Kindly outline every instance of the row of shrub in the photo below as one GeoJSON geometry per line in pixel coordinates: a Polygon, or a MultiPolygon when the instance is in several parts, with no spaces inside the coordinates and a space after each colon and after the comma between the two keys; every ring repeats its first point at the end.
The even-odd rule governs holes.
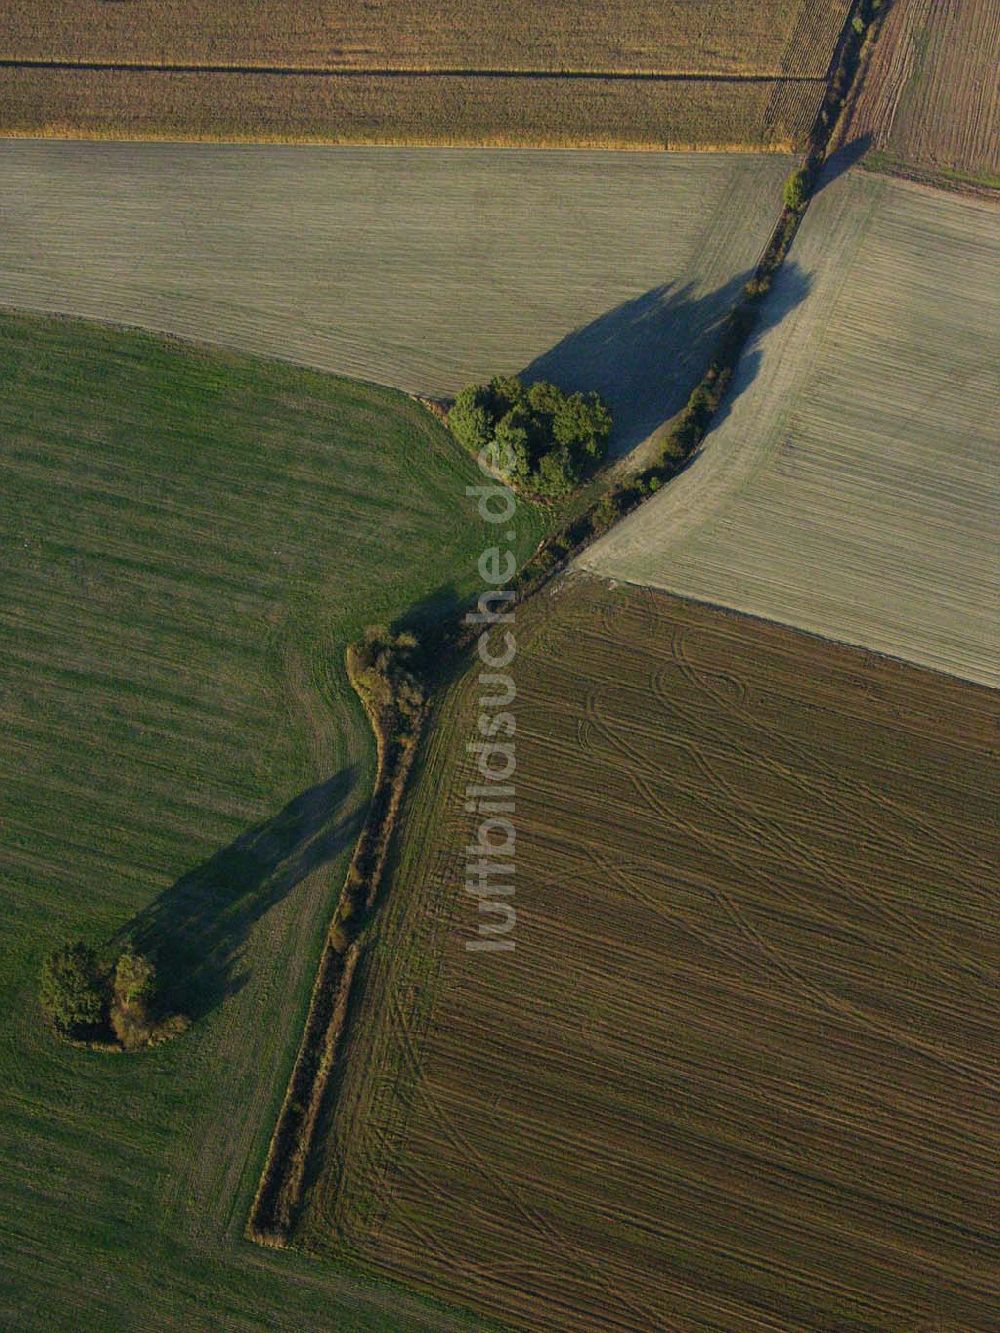
{"type": "Polygon", "coordinates": [[[459,442],[476,455],[487,450],[495,472],[514,487],[544,497],[561,498],[584,480],[603,462],[612,426],[612,413],[596,392],[567,394],[551,382],[539,381],[526,386],[518,376],[496,376],[486,385],[471,385],[461,390],[448,414],[448,424],[459,442]]]}
{"type": "Polygon", "coordinates": [[[93,947],[78,939],[51,951],[42,965],[39,997],[42,1008],[60,1037],[133,1052],[168,1039],[186,1029],[189,1021],[181,1015],[164,1015],[159,1009],[155,966],[151,960],[128,945],[114,960],[102,958],[93,947]]]}
{"type": "Polygon", "coordinates": [[[374,625],[347,652],[347,673],[369,716],[377,740],[378,764],[375,785],[362,830],[351,860],[338,908],[325,944],[296,1061],[272,1138],[261,1180],[248,1221],[247,1234],[257,1242],[273,1246],[285,1246],[300,1207],[306,1166],[315,1128],[340,1043],[365,926],[375,902],[402,793],[424,717],[425,694],[413,667],[420,646],[414,635],[374,625]]]}
{"type": "Polygon", "coordinates": [[[863,0],[842,41],[836,68],[812,133],[804,165],[789,176],[784,185],[784,209],[770,241],[751,279],[746,283],[740,300],[725,320],[714,358],[667,436],[654,463],[631,480],[616,485],[579,516],[547,540],[518,582],[519,596],[527,595],[590,541],[595,539],[672,477],[685,465],[702,443],[758,319],[758,309],[787,254],[826,156],[828,141],[858,69],[861,50],[868,28],[886,7],[884,0],[863,0]]]}
{"type": "Polygon", "coordinates": [[[379,770],[366,821],[353,855],[333,930],[334,943],[342,951],[356,938],[371,909],[385,851],[383,839],[387,814],[393,809],[422,727],[426,694],[416,669],[421,647],[415,635],[407,631],[394,632],[382,626],[368,626],[361,640],[347,649],[347,669],[352,685],[364,704],[376,736],[379,755],[379,770]]]}

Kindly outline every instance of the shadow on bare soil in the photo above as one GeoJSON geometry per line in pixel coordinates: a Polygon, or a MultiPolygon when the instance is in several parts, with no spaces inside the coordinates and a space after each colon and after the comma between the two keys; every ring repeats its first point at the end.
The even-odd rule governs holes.
{"type": "Polygon", "coordinates": [[[693,297],[690,286],[664,284],[618,306],[571,333],[520,372],[526,381],[551,380],[567,392],[595,390],[610,404],[615,422],[609,453],[621,457],[652,434],[682,407],[711,357],[725,316],[738,300],[749,274],[737,275],[714,292],[693,297]]]}
{"type": "Polygon", "coordinates": [[[364,816],[364,809],[343,813],[357,778],[349,768],[301,793],[273,818],[259,824],[182,877],[131,922],[121,934],[155,961],[162,989],[160,1000],[165,1012],[181,1012],[196,1021],[240,989],[250,975],[241,965],[243,948],[253,925],[305,878],[355,841],[364,816]]]}
{"type": "MultiPolygon", "coordinates": [[[[612,457],[624,456],[680,411],[720,344],[725,317],[741,301],[749,274],[742,274],[708,295],[692,298],[689,287],[674,289],[665,284],[609,311],[590,324],[570,334],[520,372],[527,382],[548,378],[568,392],[595,390],[611,404],[615,425],[609,451],[612,457]]],[[[760,362],[759,340],[809,294],[810,278],[796,263],[786,261],[774,289],[758,306],[756,323],[742,355],[733,391],[722,404],[714,426],[726,417],[732,401],[754,381],[760,362]]]]}
{"type": "Polygon", "coordinates": [[[812,278],[796,261],[786,259],[779,272],[772,288],[758,308],[755,323],[741,354],[730,390],[723,399],[712,422],[709,437],[725,421],[739,397],[752,385],[759,372],[763,357],[762,340],[769,331],[777,326],[798,306],[807,298],[812,287],[812,278]]]}
{"type": "Polygon", "coordinates": [[[854,166],[858,164],[873,145],[873,136],[869,131],[843,145],[826,159],[813,192],[814,197],[854,166]]]}

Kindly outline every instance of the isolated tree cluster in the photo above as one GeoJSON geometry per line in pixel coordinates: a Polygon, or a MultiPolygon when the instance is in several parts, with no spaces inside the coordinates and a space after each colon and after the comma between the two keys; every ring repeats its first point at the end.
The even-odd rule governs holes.
{"type": "Polygon", "coordinates": [[[102,959],[93,947],[80,940],[64,944],[47,955],[42,967],[39,998],[44,1011],[61,1037],[134,1051],[169,1038],[188,1027],[187,1020],[178,1015],[165,1017],[157,1013],[156,972],[152,961],[128,945],[112,963],[102,959]]]}
{"type": "Polygon", "coordinates": [[[595,392],[567,394],[553,384],[540,380],[527,387],[518,376],[496,377],[488,384],[468,386],[459,393],[447,419],[456,438],[475,454],[486,450],[495,470],[514,486],[549,498],[564,495],[585,479],[604,458],[613,423],[609,407],[595,392]]]}

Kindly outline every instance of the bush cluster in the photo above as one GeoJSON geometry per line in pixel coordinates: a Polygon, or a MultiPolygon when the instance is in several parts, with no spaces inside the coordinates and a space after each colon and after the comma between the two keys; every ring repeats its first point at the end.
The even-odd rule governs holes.
{"type": "Polygon", "coordinates": [[[540,380],[527,387],[518,376],[496,377],[488,384],[468,386],[460,392],[448,416],[448,423],[459,442],[475,454],[485,451],[495,471],[513,486],[550,498],[565,495],[587,477],[605,457],[613,420],[608,405],[595,393],[567,394],[553,384],[540,380]]]}
{"type": "Polygon", "coordinates": [[[419,646],[417,638],[408,631],[394,632],[383,626],[368,626],[360,642],[351,647],[353,670],[356,682],[366,693],[370,704],[379,716],[384,730],[400,738],[409,734],[417,723],[424,701],[424,692],[414,668],[419,646]]]}
{"type": "Polygon", "coordinates": [[[151,961],[128,945],[112,964],[101,960],[96,950],[82,941],[71,941],[50,952],[42,965],[39,1002],[59,1035],[72,1040],[87,1040],[103,1046],[114,1045],[132,1052],[164,1040],[186,1029],[188,1021],[180,1015],[163,1016],[156,1013],[156,970],[151,961]]]}

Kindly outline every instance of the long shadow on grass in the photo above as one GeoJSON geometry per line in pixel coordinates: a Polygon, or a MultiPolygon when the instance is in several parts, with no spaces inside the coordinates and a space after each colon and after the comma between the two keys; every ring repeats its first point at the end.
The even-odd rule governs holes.
{"type": "Polygon", "coordinates": [[[390,627],[394,633],[407,632],[413,633],[419,639],[429,630],[442,623],[456,619],[470,599],[461,597],[455,584],[450,581],[440,585],[425,597],[414,602],[403,614],[393,621],[390,627]]]}
{"type": "Polygon", "coordinates": [[[737,275],[713,292],[694,297],[690,284],[682,286],[661,285],[607,312],[589,324],[572,332],[520,372],[527,382],[549,379],[567,392],[597,390],[611,405],[615,425],[609,451],[620,457],[648,437],[680,409],[703,372],[718,341],[724,317],[739,299],[749,273],[737,275]]]}
{"type": "Polygon", "coordinates": [[[355,842],[365,811],[343,812],[355,782],[355,771],[349,768],[300,794],[273,818],[259,824],[182,877],[133,920],[122,934],[156,962],[164,1009],[199,1019],[241,988],[249,976],[242,961],[245,942],[253,925],[307,876],[355,842]]]}

